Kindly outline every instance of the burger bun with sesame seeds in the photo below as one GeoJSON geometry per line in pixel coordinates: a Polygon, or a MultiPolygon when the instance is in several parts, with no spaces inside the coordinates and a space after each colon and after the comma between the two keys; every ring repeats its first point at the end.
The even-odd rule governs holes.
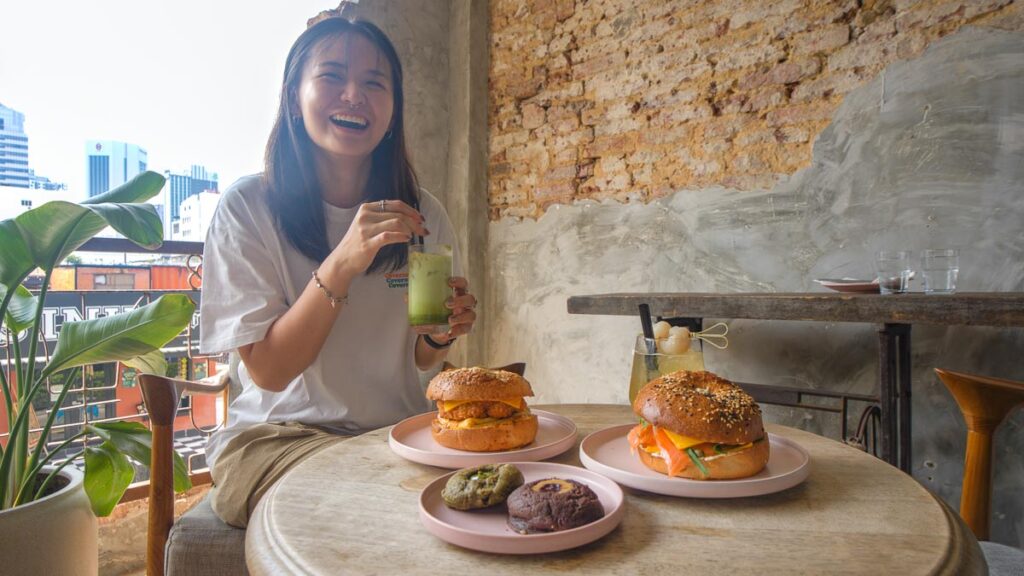
{"type": "Polygon", "coordinates": [[[634,412],[647,423],[637,427],[650,426],[671,433],[663,439],[670,439],[683,451],[693,450],[693,456],[687,455],[687,461],[698,457],[700,464],[685,462],[685,467],[670,474],[670,461],[664,451],[650,445],[651,432],[644,436],[637,433],[631,443],[641,462],[655,471],[676,477],[704,480],[745,478],[758,473],[766,466],[769,456],[769,442],[764,429],[760,408],[753,398],[732,382],[706,371],[677,371],[652,380],[639,391],[633,405],[634,412]],[[640,438],[647,438],[648,448],[644,449],[640,438]]]}

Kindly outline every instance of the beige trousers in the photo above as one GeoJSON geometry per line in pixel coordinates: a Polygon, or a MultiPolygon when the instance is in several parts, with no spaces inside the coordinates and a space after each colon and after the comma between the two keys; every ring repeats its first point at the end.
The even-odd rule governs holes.
{"type": "Polygon", "coordinates": [[[262,424],[246,429],[231,440],[218,457],[211,471],[214,487],[211,491],[211,502],[214,512],[227,524],[240,528],[245,528],[253,511],[265,493],[287,472],[297,464],[321,450],[349,438],[331,433],[319,428],[295,422],[277,424],[262,424]]]}

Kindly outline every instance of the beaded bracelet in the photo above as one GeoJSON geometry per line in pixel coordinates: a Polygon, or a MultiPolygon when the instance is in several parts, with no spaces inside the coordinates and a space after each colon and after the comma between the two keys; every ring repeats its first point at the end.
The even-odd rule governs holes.
{"type": "Polygon", "coordinates": [[[328,299],[333,309],[336,308],[338,304],[346,305],[348,301],[348,295],[337,297],[333,295],[331,291],[322,284],[317,274],[317,270],[313,270],[312,277],[316,285],[325,295],[328,299]]]}

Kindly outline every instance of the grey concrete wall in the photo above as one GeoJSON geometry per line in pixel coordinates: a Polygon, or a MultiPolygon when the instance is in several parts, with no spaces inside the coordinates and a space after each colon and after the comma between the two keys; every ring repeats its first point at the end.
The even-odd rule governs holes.
{"type": "MultiPolygon", "coordinates": [[[[379,25],[391,38],[402,60],[405,77],[406,132],[411,156],[421,184],[444,203],[455,228],[463,259],[462,265],[473,293],[482,293],[487,276],[486,247],[487,221],[487,157],[488,2],[484,0],[361,0],[356,12],[379,25]]],[[[486,353],[486,318],[481,316],[475,327],[475,334],[458,342],[449,354],[449,360],[460,365],[483,363],[486,353]]]]}
{"type": "MultiPolygon", "coordinates": [[[[484,0],[451,0],[449,49],[451,69],[449,98],[451,111],[449,155],[449,188],[445,202],[465,258],[464,269],[472,291],[478,295],[483,289],[488,275],[486,252],[487,214],[488,68],[488,2],[484,0]]],[[[487,316],[479,316],[474,327],[474,334],[458,343],[449,354],[449,360],[459,365],[481,364],[485,356],[487,316]]]]}
{"type": "Polygon", "coordinates": [[[449,185],[448,164],[450,129],[449,76],[449,22],[450,0],[362,0],[357,7],[357,14],[372,21],[388,34],[395,46],[401,60],[404,73],[406,136],[411,158],[422,186],[441,198],[445,197],[449,185]]]}
{"type": "MultiPolygon", "coordinates": [[[[961,290],[1024,292],[1024,34],[968,28],[933,45],[915,61],[895,63],[870,84],[849,94],[831,124],[816,141],[812,165],[768,190],[743,193],[726,189],[686,190],[648,205],[591,202],[553,207],[538,221],[502,221],[490,224],[488,240],[489,279],[485,295],[489,363],[525,360],[540,402],[626,402],[631,343],[640,326],[636,319],[567,315],[566,300],[570,295],[626,291],[815,291],[814,277],[871,277],[874,251],[883,248],[961,247],[961,290]]],[[[914,477],[957,508],[966,430],[955,403],[930,370],[936,366],[1024,380],[1024,330],[918,327],[913,330],[914,477]]],[[[873,392],[877,371],[875,326],[814,323],[730,321],[730,349],[706,352],[706,367],[732,379],[836,390],[873,392]]],[[[1024,413],[1018,411],[998,433],[993,506],[993,540],[1024,547],[1024,413]]],[[[838,420],[815,413],[769,408],[768,419],[838,437],[838,420]]]]}
{"type": "MultiPolygon", "coordinates": [[[[472,292],[480,294],[486,281],[487,186],[487,0],[362,0],[357,7],[358,15],[371,19],[387,33],[398,52],[406,80],[406,135],[414,165],[422,186],[440,199],[452,219],[462,252],[462,264],[472,292]]],[[[475,326],[473,335],[456,343],[449,355],[450,360],[458,365],[480,364],[486,356],[486,317],[480,317],[475,326]]]]}

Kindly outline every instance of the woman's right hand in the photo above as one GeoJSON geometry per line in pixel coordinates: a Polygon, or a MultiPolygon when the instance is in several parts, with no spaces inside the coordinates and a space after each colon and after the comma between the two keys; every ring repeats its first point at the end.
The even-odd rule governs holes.
{"type": "Polygon", "coordinates": [[[324,262],[325,266],[352,278],[364,273],[376,257],[381,248],[389,244],[408,243],[413,235],[425,236],[431,233],[426,229],[424,217],[412,207],[400,200],[385,200],[365,203],[360,206],[355,217],[346,234],[324,262]]]}

